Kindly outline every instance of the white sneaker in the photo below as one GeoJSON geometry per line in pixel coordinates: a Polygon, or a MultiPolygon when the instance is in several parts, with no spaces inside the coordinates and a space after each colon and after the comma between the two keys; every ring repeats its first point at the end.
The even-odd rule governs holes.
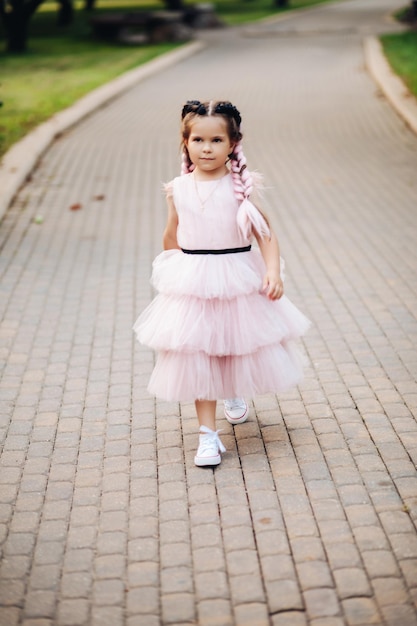
{"type": "Polygon", "coordinates": [[[199,446],[194,461],[196,466],[205,466],[218,465],[221,461],[221,452],[225,452],[226,450],[219,437],[219,431],[213,431],[205,426],[201,426],[200,429],[199,446]]]}
{"type": "Polygon", "coordinates": [[[248,406],[246,402],[243,398],[234,398],[230,399],[224,400],[224,413],[226,418],[229,423],[233,424],[237,424],[242,423],[246,421],[248,417],[248,406]]]}

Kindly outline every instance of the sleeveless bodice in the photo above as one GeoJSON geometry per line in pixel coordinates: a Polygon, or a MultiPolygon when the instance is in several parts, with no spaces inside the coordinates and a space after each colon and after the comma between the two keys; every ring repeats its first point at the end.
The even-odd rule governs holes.
{"type": "Polygon", "coordinates": [[[242,234],[237,222],[237,215],[239,204],[234,194],[232,178],[229,173],[222,178],[212,181],[196,181],[192,173],[173,179],[173,197],[179,220],[177,238],[180,247],[188,249],[222,249],[246,246],[250,243],[249,239],[242,234]]]}

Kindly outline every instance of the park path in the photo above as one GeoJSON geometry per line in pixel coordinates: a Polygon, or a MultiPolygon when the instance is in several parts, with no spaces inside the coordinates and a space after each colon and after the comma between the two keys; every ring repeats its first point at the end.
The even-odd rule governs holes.
{"type": "Polygon", "coordinates": [[[417,245],[417,139],[390,108],[364,69],[363,36],[395,28],[383,15],[403,3],[396,0],[349,0],[298,14],[285,21],[204,34],[207,45],[200,53],[146,80],[59,138],[47,153],[0,226],[1,455],[0,462],[0,626],[330,626],[417,626],[417,425],[415,419],[417,400],[417,245]],[[216,471],[194,468],[197,426],[192,405],[156,402],[145,393],[154,355],[136,343],[130,327],[153,295],[148,281],[153,257],[160,251],[165,208],[161,185],[178,173],[178,120],[184,100],[226,97],[236,103],[243,115],[248,163],[263,172],[266,182],[265,207],[278,233],[287,265],[287,293],[314,323],[304,342],[307,376],[298,390],[276,397],[272,395],[252,399],[250,421],[233,429],[218,412],[227,452],[216,471]]]}

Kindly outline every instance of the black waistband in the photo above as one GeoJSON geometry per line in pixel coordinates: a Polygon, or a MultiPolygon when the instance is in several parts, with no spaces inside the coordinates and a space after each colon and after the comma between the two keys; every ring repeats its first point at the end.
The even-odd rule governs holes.
{"type": "Polygon", "coordinates": [[[193,250],[185,249],[181,248],[182,251],[187,254],[203,254],[207,255],[210,254],[216,255],[236,253],[246,252],[251,250],[251,245],[243,247],[223,249],[203,250],[193,250]]]}

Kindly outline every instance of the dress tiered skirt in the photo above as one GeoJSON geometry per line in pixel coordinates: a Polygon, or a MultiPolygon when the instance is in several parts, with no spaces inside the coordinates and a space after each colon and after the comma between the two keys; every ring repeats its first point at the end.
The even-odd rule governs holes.
{"type": "Polygon", "coordinates": [[[242,396],[251,397],[260,394],[283,391],[298,384],[303,376],[302,359],[296,341],[309,328],[309,321],[286,296],[272,302],[261,292],[265,266],[259,250],[220,255],[205,254],[197,255],[184,254],[181,250],[163,251],[153,262],[152,282],[158,294],[133,325],[139,341],[157,351],[157,360],[147,390],[153,395],[165,400],[188,401],[199,399],[212,400],[242,396]]]}

